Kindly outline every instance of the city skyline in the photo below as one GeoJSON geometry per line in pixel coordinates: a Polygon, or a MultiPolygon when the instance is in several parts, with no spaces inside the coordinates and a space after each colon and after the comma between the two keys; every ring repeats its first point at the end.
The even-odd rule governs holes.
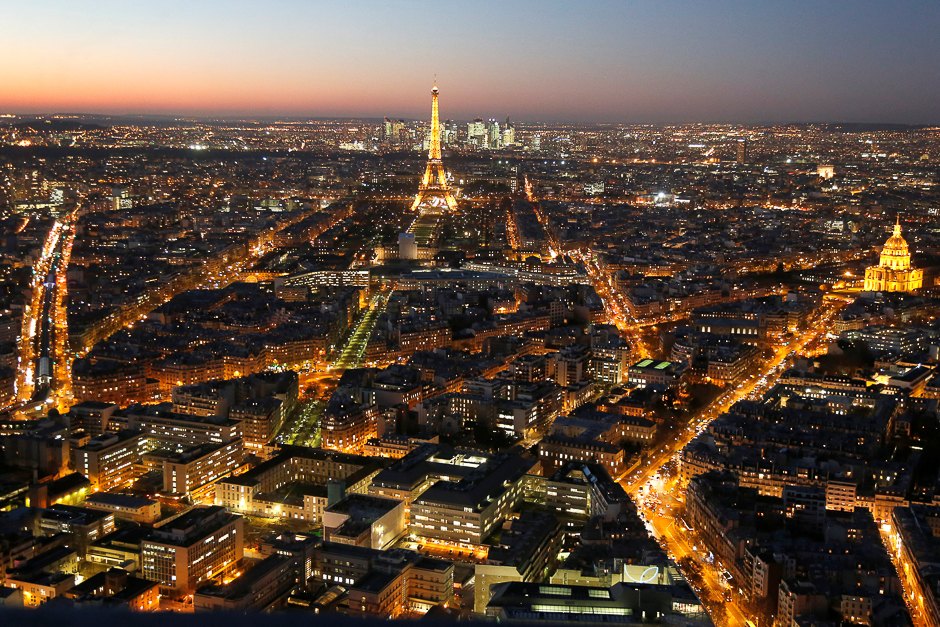
{"type": "Polygon", "coordinates": [[[11,624],[77,616],[159,625],[208,617],[376,623],[393,619],[464,623],[676,627],[940,627],[940,405],[940,45],[940,3],[769,0],[399,1],[323,2],[8,0],[0,9],[8,34],[0,48],[0,411],[0,614],[11,624]]]}
{"type": "Polygon", "coordinates": [[[187,116],[426,117],[423,94],[437,74],[447,99],[442,104],[450,119],[471,119],[481,114],[543,122],[672,123],[733,122],[747,124],[802,122],[937,123],[940,119],[940,52],[925,44],[940,23],[940,8],[916,2],[896,3],[888,10],[878,3],[716,3],[591,3],[585,11],[562,3],[456,6],[414,2],[387,13],[367,1],[340,9],[283,2],[256,6],[251,3],[186,5],[179,3],[124,6],[114,3],[45,3],[40,7],[17,2],[2,9],[6,23],[17,24],[0,63],[7,86],[0,108],[5,113],[165,114],[187,116]]]}
{"type": "Polygon", "coordinates": [[[193,122],[73,124],[9,119],[0,136],[0,484],[0,606],[126,609],[139,612],[274,611],[383,619],[442,616],[487,620],[608,625],[612,616],[687,627],[804,626],[930,627],[939,621],[931,570],[940,545],[923,531],[940,518],[940,464],[925,452],[940,446],[940,194],[940,128],[871,126],[591,125],[448,121],[448,89],[421,90],[431,121],[193,122]]]}

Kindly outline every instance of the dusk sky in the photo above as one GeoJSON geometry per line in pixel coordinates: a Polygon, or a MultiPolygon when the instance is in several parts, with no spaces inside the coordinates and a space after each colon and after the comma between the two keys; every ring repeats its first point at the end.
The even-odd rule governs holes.
{"type": "Polygon", "coordinates": [[[436,73],[441,91],[442,118],[511,117],[515,120],[643,123],[816,121],[940,123],[940,2],[868,0],[767,1],[705,0],[694,2],[664,0],[451,2],[346,0],[333,2],[213,0],[162,1],[112,0],[0,0],[0,21],[4,26],[0,49],[0,113],[161,113],[195,115],[383,116],[427,118],[431,83],[436,73]]]}

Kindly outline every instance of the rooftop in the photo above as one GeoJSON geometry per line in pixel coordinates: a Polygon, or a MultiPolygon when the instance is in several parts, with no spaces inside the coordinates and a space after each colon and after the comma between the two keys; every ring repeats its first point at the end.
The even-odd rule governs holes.
{"type": "Polygon", "coordinates": [[[132,509],[136,509],[149,506],[158,502],[147,498],[115,493],[104,492],[100,492],[91,495],[86,498],[86,504],[99,504],[132,509]]]}

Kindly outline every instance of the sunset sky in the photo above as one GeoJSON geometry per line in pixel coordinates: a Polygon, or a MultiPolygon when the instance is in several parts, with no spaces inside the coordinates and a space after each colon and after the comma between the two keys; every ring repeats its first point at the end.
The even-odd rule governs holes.
{"type": "Polygon", "coordinates": [[[210,0],[168,1],[0,0],[0,113],[160,113],[194,115],[258,115],[427,117],[428,91],[436,73],[441,91],[442,117],[464,120],[477,116],[530,121],[593,121],[633,123],[826,121],[940,123],[940,1],[909,1],[663,0],[450,2],[345,0],[333,2],[210,0]]]}

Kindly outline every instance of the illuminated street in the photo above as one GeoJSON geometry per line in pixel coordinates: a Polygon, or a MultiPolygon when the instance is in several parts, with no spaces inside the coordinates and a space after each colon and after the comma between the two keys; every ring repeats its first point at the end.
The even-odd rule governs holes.
{"type": "Polygon", "coordinates": [[[372,298],[368,311],[364,315],[358,325],[350,333],[344,346],[339,350],[339,354],[329,368],[331,372],[342,373],[345,369],[357,367],[361,364],[371,335],[379,316],[384,312],[393,289],[384,289],[372,298]]]}
{"type": "Polygon", "coordinates": [[[912,563],[906,556],[902,546],[902,542],[897,530],[891,522],[884,522],[881,527],[882,538],[899,576],[905,592],[905,598],[915,627],[931,627],[933,623],[925,594],[929,595],[929,591],[924,590],[917,575],[917,565],[912,563]]]}
{"type": "Polygon", "coordinates": [[[657,503],[669,500],[679,504],[684,498],[684,486],[674,479],[665,484],[658,476],[663,466],[670,462],[678,464],[678,452],[707,427],[710,422],[723,414],[737,401],[746,398],[758,398],[773,385],[780,373],[788,367],[791,359],[825,338],[833,320],[845,305],[844,299],[833,299],[826,304],[816,319],[811,321],[808,329],[789,345],[777,348],[772,359],[764,365],[760,374],[754,375],[741,384],[722,393],[712,404],[690,419],[688,427],[675,437],[625,473],[619,480],[627,493],[634,497],[645,520],[652,525],[661,544],[677,560],[687,557],[698,562],[707,590],[701,596],[723,599],[728,625],[743,626],[746,620],[745,611],[728,595],[728,589],[714,565],[704,561],[702,552],[691,549],[692,541],[684,526],[661,509],[651,506],[648,496],[655,494],[657,503]]]}
{"type": "Polygon", "coordinates": [[[286,443],[315,447],[319,447],[321,441],[320,422],[326,407],[326,401],[320,400],[309,400],[303,403],[296,417],[288,429],[284,429],[278,437],[278,441],[286,443]]]}
{"type": "Polygon", "coordinates": [[[294,419],[283,427],[277,441],[314,447],[319,447],[321,443],[320,423],[327,404],[323,399],[327,398],[344,370],[357,367],[362,363],[368,341],[379,315],[385,310],[392,290],[382,290],[370,300],[370,306],[354,329],[349,333],[344,345],[338,351],[338,355],[326,371],[315,376],[311,381],[316,381],[317,392],[313,398],[309,398],[302,402],[301,406],[294,419]]]}
{"type": "Polygon", "coordinates": [[[74,237],[74,212],[53,224],[42,250],[42,255],[34,269],[32,301],[24,316],[19,342],[17,380],[17,405],[10,409],[42,414],[50,403],[63,412],[69,407],[71,395],[71,357],[68,346],[68,322],[64,305],[67,294],[66,276],[74,237]]]}

